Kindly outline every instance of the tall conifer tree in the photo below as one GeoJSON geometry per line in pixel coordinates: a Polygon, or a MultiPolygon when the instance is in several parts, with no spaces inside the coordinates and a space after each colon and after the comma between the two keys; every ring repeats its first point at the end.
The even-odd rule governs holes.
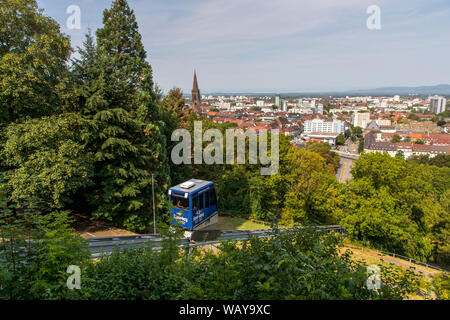
{"type": "Polygon", "coordinates": [[[150,222],[152,203],[151,174],[154,173],[156,182],[155,190],[159,196],[158,203],[162,203],[169,180],[169,170],[166,152],[166,140],[159,128],[157,105],[151,66],[146,60],[146,55],[133,11],[125,0],[115,0],[110,9],[104,11],[103,27],[97,31],[97,40],[96,53],[92,51],[92,39],[88,37],[82,55],[82,61],[78,61],[76,71],[82,74],[84,81],[81,90],[84,101],[83,113],[90,121],[91,126],[90,130],[89,143],[95,154],[95,188],[89,191],[88,197],[91,204],[95,206],[94,217],[111,220],[135,231],[146,231],[150,222]]]}

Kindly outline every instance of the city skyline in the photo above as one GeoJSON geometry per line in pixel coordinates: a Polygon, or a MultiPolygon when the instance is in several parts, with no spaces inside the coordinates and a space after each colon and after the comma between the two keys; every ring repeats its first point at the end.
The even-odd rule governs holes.
{"type": "MultiPolygon", "coordinates": [[[[192,76],[195,68],[199,79],[199,86],[203,93],[222,92],[316,92],[367,89],[390,86],[419,86],[449,83],[450,66],[446,55],[450,50],[449,31],[450,25],[450,2],[441,0],[421,1],[391,1],[351,0],[344,3],[329,0],[315,1],[233,1],[154,1],[130,0],[130,6],[134,9],[148,54],[148,59],[153,68],[155,81],[165,92],[176,85],[188,94],[192,88],[192,76]],[[381,30],[369,30],[365,23],[370,15],[365,11],[369,5],[378,5],[381,10],[381,30]]],[[[78,0],[70,1],[38,0],[38,5],[45,9],[44,13],[57,20],[61,25],[62,31],[70,36],[73,49],[81,45],[88,28],[94,31],[102,25],[102,11],[110,6],[111,0],[78,0]],[[69,30],[65,22],[69,16],[66,12],[68,5],[78,5],[81,10],[81,30],[69,30]]]]}

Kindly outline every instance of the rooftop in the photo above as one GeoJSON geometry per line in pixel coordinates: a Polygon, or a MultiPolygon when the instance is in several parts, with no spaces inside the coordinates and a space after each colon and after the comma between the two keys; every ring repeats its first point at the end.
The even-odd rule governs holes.
{"type": "Polygon", "coordinates": [[[187,181],[170,188],[170,190],[178,191],[181,192],[186,193],[184,192],[189,192],[191,193],[203,188],[212,183],[211,181],[208,181],[196,179],[191,179],[187,181]],[[187,187],[184,185],[189,183],[193,183],[193,187],[187,187]]]}

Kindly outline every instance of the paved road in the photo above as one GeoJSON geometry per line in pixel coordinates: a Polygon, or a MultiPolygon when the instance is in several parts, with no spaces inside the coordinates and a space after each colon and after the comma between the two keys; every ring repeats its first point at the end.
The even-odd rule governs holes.
{"type": "Polygon", "coordinates": [[[351,180],[352,178],[350,171],[353,165],[354,160],[353,160],[346,158],[341,157],[340,164],[340,166],[336,174],[336,178],[337,178],[339,182],[344,183],[348,180],[351,180]]]}

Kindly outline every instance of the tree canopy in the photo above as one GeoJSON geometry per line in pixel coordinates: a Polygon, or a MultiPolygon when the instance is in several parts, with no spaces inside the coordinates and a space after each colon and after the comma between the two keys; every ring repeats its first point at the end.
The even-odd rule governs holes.
{"type": "Polygon", "coordinates": [[[0,117],[0,125],[23,119],[27,117],[34,118],[42,116],[49,116],[72,106],[67,98],[71,91],[67,63],[71,53],[70,43],[68,37],[62,34],[56,21],[42,14],[34,0],[0,1],[0,117]]]}

